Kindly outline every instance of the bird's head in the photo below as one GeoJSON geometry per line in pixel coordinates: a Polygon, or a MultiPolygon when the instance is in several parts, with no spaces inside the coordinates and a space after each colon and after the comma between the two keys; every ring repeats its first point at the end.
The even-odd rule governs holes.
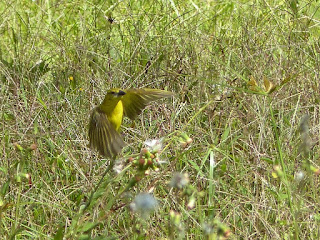
{"type": "Polygon", "coordinates": [[[113,100],[117,99],[120,100],[126,93],[119,88],[115,88],[108,90],[106,96],[105,95],[105,100],[113,100]]]}

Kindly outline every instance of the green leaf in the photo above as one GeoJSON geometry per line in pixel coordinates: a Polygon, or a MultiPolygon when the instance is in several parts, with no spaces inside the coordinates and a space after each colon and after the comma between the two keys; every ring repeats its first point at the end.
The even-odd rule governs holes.
{"type": "Polygon", "coordinates": [[[45,110],[49,110],[48,109],[45,103],[42,99],[39,93],[37,98],[39,102],[44,108],[45,110]]]}
{"type": "Polygon", "coordinates": [[[89,234],[83,234],[81,235],[80,235],[78,239],[81,240],[90,240],[91,239],[89,234]]]}
{"type": "Polygon", "coordinates": [[[230,127],[227,127],[221,137],[221,142],[223,142],[228,138],[230,131],[230,127]]]}
{"type": "Polygon", "coordinates": [[[64,234],[63,229],[64,231],[64,226],[62,226],[64,225],[60,226],[58,230],[54,236],[54,240],[63,240],[64,234]]]}
{"type": "Polygon", "coordinates": [[[274,164],[274,161],[270,158],[265,157],[261,157],[260,159],[267,162],[267,163],[274,164]]]}
{"type": "Polygon", "coordinates": [[[81,226],[80,226],[78,231],[81,232],[86,232],[90,231],[97,226],[101,224],[100,222],[89,222],[87,223],[86,223],[81,226]]]}

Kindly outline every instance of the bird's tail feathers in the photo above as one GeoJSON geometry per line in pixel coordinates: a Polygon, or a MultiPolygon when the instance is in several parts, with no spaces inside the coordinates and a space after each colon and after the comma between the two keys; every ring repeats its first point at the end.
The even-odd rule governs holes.
{"type": "Polygon", "coordinates": [[[109,121],[105,113],[103,112],[98,107],[93,110],[90,118],[89,127],[89,135],[90,147],[99,151],[100,154],[107,157],[112,157],[118,154],[125,145],[125,144],[120,135],[114,128],[109,121]]]}

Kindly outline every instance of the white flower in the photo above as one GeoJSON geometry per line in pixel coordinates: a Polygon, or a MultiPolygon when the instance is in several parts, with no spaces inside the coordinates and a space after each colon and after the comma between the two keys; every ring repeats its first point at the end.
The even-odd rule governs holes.
{"type": "Polygon", "coordinates": [[[297,182],[299,182],[304,179],[305,174],[304,173],[303,171],[300,171],[296,173],[294,177],[297,182]]]}
{"type": "Polygon", "coordinates": [[[158,202],[154,197],[154,196],[148,193],[141,193],[137,195],[134,200],[130,205],[131,210],[140,214],[143,218],[147,218],[158,206],[158,202]]]}
{"type": "Polygon", "coordinates": [[[181,174],[183,173],[175,172],[170,182],[170,186],[174,188],[182,189],[183,188],[189,183],[189,178],[187,173],[181,174]]]}
{"type": "Polygon", "coordinates": [[[145,144],[150,152],[157,152],[161,151],[162,147],[162,144],[163,138],[159,139],[154,139],[145,141],[145,144]]]}

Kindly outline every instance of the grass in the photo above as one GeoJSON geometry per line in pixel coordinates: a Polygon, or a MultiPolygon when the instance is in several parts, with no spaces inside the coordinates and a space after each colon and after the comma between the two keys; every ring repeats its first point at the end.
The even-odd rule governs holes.
{"type": "MultiPolygon", "coordinates": [[[[1,21],[0,68],[1,147],[0,172],[0,234],[5,239],[257,239],[318,239],[320,235],[319,222],[319,85],[319,28],[320,12],[317,3],[312,1],[52,1],[4,0],[0,4],[1,21]],[[97,190],[89,207],[83,207],[109,164],[109,160],[102,158],[88,148],[87,127],[90,110],[102,100],[107,89],[113,87],[146,87],[167,89],[176,93],[175,98],[151,104],[132,125],[128,120],[124,121],[123,134],[128,145],[117,159],[123,166],[118,173],[108,173],[97,190]],[[161,164],[152,162],[151,168],[134,158],[141,153],[145,140],[163,138],[164,148],[160,156],[161,164]],[[133,162],[124,165],[131,156],[133,162]],[[153,195],[138,195],[147,192],[153,195]],[[187,143],[189,136],[193,141],[187,143]]],[[[150,160],[150,156],[142,155],[143,159],[150,160]]]]}

